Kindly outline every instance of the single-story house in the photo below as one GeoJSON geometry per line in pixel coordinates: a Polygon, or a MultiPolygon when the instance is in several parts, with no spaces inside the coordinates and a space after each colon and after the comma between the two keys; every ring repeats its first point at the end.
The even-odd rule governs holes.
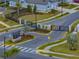
{"type": "MultiPolygon", "coordinates": [[[[53,9],[57,8],[59,3],[63,1],[64,2],[73,2],[73,0],[18,0],[22,7],[27,8],[27,5],[31,5],[33,8],[35,4],[37,8],[37,11],[43,12],[47,12],[51,10],[52,9],[53,9]]],[[[17,0],[6,0],[9,1],[9,5],[12,7],[15,7],[17,2],[17,0]]]]}
{"type": "MultiPolygon", "coordinates": [[[[37,8],[37,11],[43,12],[47,12],[50,11],[50,10],[58,7],[58,2],[54,1],[46,0],[20,0],[19,3],[20,3],[22,7],[27,8],[27,5],[31,5],[33,8],[35,4],[37,8]]],[[[17,0],[13,1],[15,0],[10,0],[9,4],[10,2],[10,6],[15,7],[17,2],[15,1],[17,0]]]]}

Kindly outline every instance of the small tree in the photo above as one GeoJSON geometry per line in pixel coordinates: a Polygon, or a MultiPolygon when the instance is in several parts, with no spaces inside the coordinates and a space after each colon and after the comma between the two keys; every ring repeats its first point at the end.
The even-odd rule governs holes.
{"type": "Polygon", "coordinates": [[[27,12],[31,13],[32,11],[32,7],[29,5],[27,5],[27,12]]]}
{"type": "Polygon", "coordinates": [[[77,37],[77,33],[71,33],[67,35],[66,40],[67,38],[67,43],[70,50],[77,50],[77,44],[78,46],[77,42],[78,44],[77,40],[78,38],[77,37]]]}
{"type": "Polygon", "coordinates": [[[37,6],[35,5],[34,4],[33,12],[35,16],[35,17],[36,29],[38,28],[37,25],[37,13],[36,15],[37,10],[37,6]]]}
{"type": "Polygon", "coordinates": [[[37,10],[37,9],[36,5],[34,5],[33,12],[35,15],[37,10]]]}
{"type": "Polygon", "coordinates": [[[54,9],[51,9],[51,13],[56,14],[58,11],[54,9]]]}

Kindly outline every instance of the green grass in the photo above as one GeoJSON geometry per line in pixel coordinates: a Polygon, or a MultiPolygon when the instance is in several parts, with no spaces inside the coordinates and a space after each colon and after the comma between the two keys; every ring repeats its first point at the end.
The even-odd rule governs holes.
{"type": "MultiPolygon", "coordinates": [[[[52,13],[40,13],[36,14],[37,20],[37,21],[45,19],[49,18],[58,14],[60,13],[58,12],[54,13],[50,12],[52,13]]],[[[20,18],[30,21],[36,21],[35,19],[35,15],[33,14],[29,14],[21,17],[20,18]]]]}
{"type": "Polygon", "coordinates": [[[50,51],[63,53],[68,54],[77,55],[78,57],[79,54],[79,50],[74,50],[76,51],[70,50],[69,49],[67,45],[67,43],[64,43],[66,44],[59,45],[51,48],[50,51]]]}
{"type": "Polygon", "coordinates": [[[0,30],[0,32],[2,32],[7,31],[12,29],[23,28],[23,26],[21,24],[20,26],[14,27],[6,28],[2,30],[0,30]]]}
{"type": "Polygon", "coordinates": [[[39,53],[47,55],[50,57],[56,56],[57,57],[68,59],[79,59],[78,57],[70,57],[62,55],[50,53],[42,52],[39,53]]]}
{"type": "Polygon", "coordinates": [[[62,39],[58,40],[58,41],[45,44],[39,47],[38,50],[42,50],[46,47],[57,43],[65,41],[63,40],[65,39],[62,39]]]}
{"type": "Polygon", "coordinates": [[[79,8],[74,9],[77,10],[79,10],[79,8]]]}
{"type": "Polygon", "coordinates": [[[70,13],[66,13],[62,14],[54,18],[58,19],[64,16],[66,16],[70,13]]]}
{"type": "Polygon", "coordinates": [[[58,5],[64,8],[71,9],[77,7],[77,5],[65,3],[61,3],[58,5]]]}
{"type": "Polygon", "coordinates": [[[79,25],[79,20],[75,21],[74,21],[71,27],[71,31],[69,32],[73,32],[75,28],[77,25],[78,23],[79,25]]]}
{"type": "MultiPolygon", "coordinates": [[[[67,43],[64,43],[64,44],[53,47],[49,49],[50,51],[62,53],[70,54],[77,55],[78,56],[79,54],[79,50],[73,51],[69,50],[67,46],[67,43]]],[[[50,57],[56,56],[59,57],[69,59],[79,59],[79,57],[70,57],[68,56],[56,54],[45,52],[47,51],[39,51],[39,53],[47,55],[50,57]]],[[[57,43],[50,44],[52,43],[47,44],[49,45],[40,46],[42,47],[38,48],[38,50],[42,50],[46,47],[57,43]]],[[[62,42],[66,39],[61,39],[61,40],[56,43],[62,42]]]]}
{"type": "Polygon", "coordinates": [[[20,50],[17,48],[13,48],[11,49],[7,51],[6,50],[4,56],[5,54],[4,58],[6,56],[7,57],[11,57],[13,55],[17,54],[20,50]]]}
{"type": "Polygon", "coordinates": [[[0,24],[0,29],[6,28],[4,25],[0,24]]]}
{"type": "MultiPolygon", "coordinates": [[[[49,49],[50,51],[53,51],[53,52],[64,53],[66,54],[76,55],[75,57],[72,56],[72,57],[69,57],[64,55],[59,55],[59,54],[51,54],[59,57],[67,58],[67,59],[79,59],[79,57],[76,57],[76,56],[79,56],[79,49],[78,50],[75,50],[73,51],[73,50],[70,50],[68,49],[67,43],[65,43],[61,45],[56,46],[49,49]]],[[[79,47],[78,48],[79,48],[79,47]]]]}
{"type": "Polygon", "coordinates": [[[9,19],[4,18],[0,16],[0,21],[1,21],[10,26],[18,25],[19,24],[9,19]]]}
{"type": "Polygon", "coordinates": [[[7,20],[9,21],[4,22],[10,26],[18,25],[19,24],[11,20],[7,20]]]}

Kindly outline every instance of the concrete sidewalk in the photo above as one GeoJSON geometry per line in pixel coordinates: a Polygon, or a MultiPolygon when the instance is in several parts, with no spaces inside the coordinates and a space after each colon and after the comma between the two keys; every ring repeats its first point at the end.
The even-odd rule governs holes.
{"type": "Polygon", "coordinates": [[[0,20],[0,24],[1,24],[7,27],[8,28],[10,28],[10,26],[1,21],[0,20]]]}
{"type": "Polygon", "coordinates": [[[50,51],[50,48],[63,44],[67,42],[68,41],[63,41],[65,42],[56,43],[58,44],[51,45],[47,47],[43,50],[39,50],[37,51],[42,51],[48,53],[56,54],[61,55],[72,57],[79,57],[79,56],[71,54],[67,54],[59,52],[56,52],[50,51]]]}

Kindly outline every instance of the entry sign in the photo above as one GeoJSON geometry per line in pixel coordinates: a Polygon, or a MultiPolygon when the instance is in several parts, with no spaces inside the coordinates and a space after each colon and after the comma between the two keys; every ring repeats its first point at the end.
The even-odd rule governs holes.
{"type": "Polygon", "coordinates": [[[9,4],[9,6],[16,7],[16,2],[12,1],[10,1],[9,4]]]}
{"type": "Polygon", "coordinates": [[[20,37],[20,31],[16,31],[14,32],[13,33],[13,38],[16,39],[19,37],[20,37]]]}

